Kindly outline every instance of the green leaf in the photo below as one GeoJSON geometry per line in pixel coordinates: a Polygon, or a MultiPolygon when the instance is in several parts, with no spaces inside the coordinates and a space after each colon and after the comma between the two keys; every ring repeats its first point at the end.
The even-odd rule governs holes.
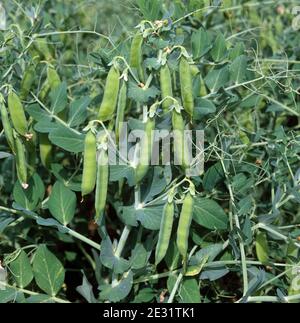
{"type": "Polygon", "coordinates": [[[29,105],[26,109],[27,113],[36,121],[46,121],[51,122],[52,118],[53,120],[52,116],[49,115],[47,111],[46,111],[38,104],[31,104],[33,105],[29,105]]]}
{"type": "Polygon", "coordinates": [[[256,242],[255,244],[256,248],[256,252],[258,260],[263,263],[267,263],[269,259],[269,250],[267,237],[265,233],[259,232],[256,236],[256,242]]]}
{"type": "Polygon", "coordinates": [[[88,303],[95,303],[97,302],[94,295],[93,291],[93,287],[92,286],[87,279],[85,275],[86,274],[83,274],[83,278],[82,285],[78,286],[76,289],[77,292],[85,298],[88,303]]]}
{"type": "Polygon", "coordinates": [[[156,291],[151,288],[142,288],[135,297],[133,303],[148,303],[152,301],[155,297],[157,293],[156,291]]]}
{"type": "Polygon", "coordinates": [[[161,18],[161,15],[160,15],[162,3],[160,0],[150,0],[152,1],[144,0],[137,0],[136,2],[145,19],[153,21],[161,18]]]}
{"type": "Polygon", "coordinates": [[[104,240],[102,241],[101,246],[101,250],[100,259],[103,265],[104,266],[108,268],[113,270],[116,274],[120,274],[124,273],[128,269],[130,265],[129,261],[119,257],[116,257],[113,248],[113,246],[109,237],[110,236],[106,236],[104,240]]]}
{"type": "Polygon", "coordinates": [[[227,46],[225,38],[223,34],[219,33],[216,39],[212,49],[211,51],[211,55],[213,59],[215,62],[219,62],[224,59],[226,58],[228,52],[227,51],[227,46]]]}
{"type": "Polygon", "coordinates": [[[85,136],[82,134],[80,134],[69,128],[65,126],[59,125],[52,131],[51,132],[49,136],[49,140],[54,144],[62,148],[67,151],[71,152],[76,153],[82,152],[84,149],[84,140],[85,136]]]}
{"type": "Polygon", "coordinates": [[[144,268],[147,264],[148,259],[150,255],[146,249],[145,248],[143,244],[139,243],[138,242],[132,251],[132,254],[130,260],[132,270],[133,269],[139,269],[144,268]]]}
{"type": "Polygon", "coordinates": [[[203,117],[204,116],[208,114],[214,114],[216,111],[216,107],[212,101],[205,99],[201,98],[197,98],[195,104],[196,105],[195,108],[193,118],[195,120],[200,121],[203,117]]]}
{"type": "Polygon", "coordinates": [[[200,58],[204,55],[212,48],[212,44],[210,36],[208,32],[202,27],[201,28],[192,34],[192,39],[191,37],[192,42],[193,56],[195,58],[200,58]]]}
{"type": "Polygon", "coordinates": [[[124,178],[126,178],[128,181],[129,186],[133,186],[135,181],[135,175],[134,168],[128,165],[110,165],[110,181],[114,181],[112,182],[118,181],[124,178]]]}
{"type": "Polygon", "coordinates": [[[3,232],[10,223],[14,222],[15,219],[11,217],[8,214],[2,213],[0,215],[0,235],[3,232]]]}
{"type": "Polygon", "coordinates": [[[51,164],[51,170],[55,177],[60,181],[68,188],[76,192],[80,192],[81,190],[81,186],[82,176],[80,175],[74,175],[74,171],[69,171],[60,164],[51,164]]]}
{"type": "Polygon", "coordinates": [[[52,121],[48,119],[47,119],[40,121],[35,124],[34,128],[37,132],[44,133],[48,133],[57,129],[60,126],[57,123],[52,121]]]}
{"type": "Polygon", "coordinates": [[[69,114],[68,125],[72,127],[78,126],[84,122],[87,116],[87,108],[89,105],[91,101],[90,97],[84,97],[80,99],[72,102],[70,106],[69,114]]]}
{"type": "Polygon", "coordinates": [[[215,187],[224,177],[224,172],[222,166],[223,165],[219,162],[217,162],[217,163],[210,167],[205,173],[203,179],[203,186],[206,191],[210,191],[215,188],[215,187]]]}
{"type": "Polygon", "coordinates": [[[185,278],[182,283],[179,294],[181,298],[182,303],[200,303],[201,299],[200,290],[197,280],[193,278],[185,278]]]}
{"type": "Polygon", "coordinates": [[[147,207],[141,208],[136,210],[136,214],[137,220],[141,222],[142,226],[150,230],[159,230],[160,228],[160,224],[164,205],[160,205],[158,206],[147,207]]]}
{"type": "Polygon", "coordinates": [[[28,257],[24,250],[22,249],[18,256],[14,261],[9,264],[10,271],[14,278],[17,284],[20,288],[24,288],[28,286],[32,280],[33,278],[33,274],[29,258],[28,257]]]}
{"type": "Polygon", "coordinates": [[[229,59],[232,61],[238,57],[239,56],[244,54],[245,52],[245,47],[244,43],[240,42],[236,44],[234,48],[230,49],[229,54],[229,59]]]}
{"type": "Polygon", "coordinates": [[[222,230],[226,230],[228,222],[228,218],[226,214],[220,206],[214,201],[209,199],[201,198],[195,198],[194,207],[194,212],[193,217],[196,222],[205,228],[215,230],[215,229],[222,230]]]}
{"type": "Polygon", "coordinates": [[[71,222],[73,218],[75,213],[76,203],[76,194],[69,189],[64,186],[61,182],[56,182],[53,187],[48,203],[49,209],[54,218],[55,218],[64,225],[66,225],[71,222]]]}
{"type": "Polygon", "coordinates": [[[238,84],[242,83],[246,78],[247,66],[247,57],[243,55],[239,56],[231,63],[229,70],[230,72],[230,79],[233,83],[238,84]]]}
{"type": "Polygon", "coordinates": [[[25,191],[19,182],[18,180],[15,184],[13,191],[13,195],[15,202],[24,208],[30,210],[34,210],[37,206],[39,202],[43,200],[45,192],[45,188],[43,183],[40,177],[36,172],[31,178],[29,181],[29,186],[25,191]]]}
{"type": "Polygon", "coordinates": [[[137,102],[142,103],[146,103],[149,99],[153,99],[157,97],[160,93],[158,89],[154,86],[152,86],[149,88],[143,88],[139,87],[136,83],[131,83],[133,82],[129,83],[128,96],[128,97],[137,102]]]}
{"type": "Polygon", "coordinates": [[[220,88],[225,86],[228,83],[229,79],[229,70],[227,66],[224,67],[220,69],[216,69],[210,70],[206,77],[205,76],[205,81],[207,85],[211,92],[217,92],[220,88]]]}
{"type": "Polygon", "coordinates": [[[18,292],[13,288],[9,288],[9,287],[4,289],[0,288],[0,304],[4,304],[15,300],[17,298],[18,292]]]}
{"type": "Polygon", "coordinates": [[[125,273],[123,277],[117,284],[112,287],[111,285],[100,286],[101,290],[100,294],[100,298],[103,300],[108,300],[112,302],[118,302],[122,300],[127,297],[131,290],[133,285],[133,274],[130,270],[129,272],[125,273]]]}
{"type": "Polygon", "coordinates": [[[51,112],[56,115],[65,109],[67,105],[67,84],[64,82],[62,83],[50,92],[51,108],[51,112]]]}
{"type": "Polygon", "coordinates": [[[49,295],[54,297],[58,293],[62,286],[64,282],[65,275],[65,271],[63,266],[61,262],[56,258],[56,256],[47,249],[46,245],[40,245],[37,250],[34,256],[33,267],[34,274],[35,280],[38,286],[45,292],[49,295]]]}

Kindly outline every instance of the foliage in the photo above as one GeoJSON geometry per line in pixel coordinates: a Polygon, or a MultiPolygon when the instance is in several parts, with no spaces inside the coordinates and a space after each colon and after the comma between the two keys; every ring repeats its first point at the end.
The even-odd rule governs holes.
{"type": "MultiPolygon", "coordinates": [[[[299,262],[300,184],[299,98],[300,72],[299,34],[292,27],[292,9],[298,1],[208,1],[204,0],[148,1],[75,1],[46,0],[41,1],[2,1],[7,14],[7,27],[0,31],[0,104],[7,108],[7,97],[11,91],[20,96],[26,117],[27,134],[20,133],[12,122],[14,110],[9,108],[9,124],[13,126],[11,144],[7,142],[4,117],[1,113],[3,128],[0,140],[0,261],[8,271],[8,281],[0,284],[0,302],[168,302],[298,302],[300,298],[298,267],[299,262]],[[194,130],[204,130],[204,148],[205,170],[197,176],[187,177],[184,168],[172,164],[139,168],[136,164],[110,165],[108,169],[99,164],[95,190],[82,199],[81,190],[86,135],[89,130],[97,136],[98,162],[105,159],[107,131],[116,129],[121,111],[131,130],[144,129],[146,120],[155,121],[149,127],[173,129],[180,114],[184,127],[194,130]],[[113,92],[112,85],[105,87],[108,75],[114,68],[120,73],[120,86],[127,97],[119,99],[110,117],[99,121],[99,107],[113,96],[103,93],[108,90],[113,92]],[[166,203],[174,203],[169,244],[163,260],[156,264],[155,251],[166,203]],[[166,98],[173,102],[165,112],[162,108],[163,103],[160,70],[166,63],[170,70],[173,94],[166,98]],[[192,195],[192,219],[186,219],[184,229],[177,226],[188,206],[182,207],[185,197],[192,195]],[[190,69],[192,80],[190,90],[181,74],[187,70],[179,67],[182,60],[190,69]],[[14,143],[18,139],[23,146],[27,163],[18,163],[20,151],[14,143]],[[20,166],[26,166],[28,184],[20,170],[20,166]],[[178,250],[177,236],[185,239],[178,250]],[[186,94],[192,93],[193,110],[186,94]],[[142,36],[141,43],[133,41],[137,34],[142,36]],[[110,11],[115,13],[113,22],[108,19],[110,11]]],[[[149,146],[137,143],[146,161],[151,153],[149,146]]]]}

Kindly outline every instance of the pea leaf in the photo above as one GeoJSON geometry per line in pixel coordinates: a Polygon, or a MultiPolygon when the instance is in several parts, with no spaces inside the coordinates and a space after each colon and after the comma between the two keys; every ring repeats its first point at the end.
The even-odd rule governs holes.
{"type": "Polygon", "coordinates": [[[209,199],[201,198],[195,198],[194,207],[194,212],[193,217],[196,222],[205,228],[215,230],[213,229],[226,230],[228,222],[228,217],[220,206],[214,201],[209,199]]]}
{"type": "Polygon", "coordinates": [[[53,253],[49,251],[46,245],[40,245],[37,250],[34,256],[33,267],[34,274],[35,280],[38,286],[46,293],[51,296],[55,296],[59,291],[63,285],[65,276],[65,272],[64,268],[62,264],[56,257],[53,253]]]}
{"type": "Polygon", "coordinates": [[[84,122],[87,116],[87,108],[91,102],[91,98],[86,96],[86,97],[81,98],[78,100],[72,102],[70,106],[68,124],[71,128],[72,127],[78,126],[84,122]]]}
{"type": "Polygon", "coordinates": [[[127,297],[131,290],[133,285],[133,274],[130,270],[129,272],[125,273],[123,277],[117,284],[112,287],[111,285],[104,285],[100,286],[101,291],[100,294],[100,298],[103,300],[108,300],[112,302],[118,302],[127,297]]]}
{"type": "Polygon", "coordinates": [[[59,125],[52,131],[51,132],[49,136],[49,140],[54,144],[62,148],[67,151],[71,152],[76,153],[82,152],[84,149],[84,135],[80,134],[69,128],[61,125],[59,125]]]}
{"type": "Polygon", "coordinates": [[[210,71],[209,72],[205,78],[205,81],[208,87],[213,93],[217,91],[222,87],[223,87],[228,83],[229,79],[229,71],[227,66],[224,67],[220,69],[214,69],[210,71]]]}
{"type": "Polygon", "coordinates": [[[24,288],[28,286],[32,280],[33,278],[33,274],[29,258],[28,257],[24,250],[21,250],[21,251],[16,259],[9,264],[10,271],[14,278],[17,284],[20,288],[24,288]]]}
{"type": "Polygon", "coordinates": [[[137,102],[142,103],[146,103],[149,99],[153,99],[157,97],[160,93],[158,89],[154,86],[152,86],[148,88],[143,88],[139,87],[136,83],[131,82],[130,84],[129,82],[128,97],[130,98],[137,102]]]}
{"type": "Polygon", "coordinates": [[[219,62],[224,59],[226,58],[228,52],[227,51],[227,46],[225,38],[223,34],[219,33],[216,39],[212,49],[211,51],[211,55],[213,59],[215,62],[219,62]]]}
{"type": "Polygon", "coordinates": [[[193,56],[196,58],[200,58],[204,55],[212,48],[212,44],[210,36],[208,32],[202,27],[200,29],[193,33],[191,41],[192,41],[193,56]]]}
{"type": "Polygon", "coordinates": [[[52,192],[48,202],[48,206],[51,213],[58,221],[65,225],[71,222],[73,218],[75,213],[76,203],[76,196],[74,192],[67,188],[60,182],[56,182],[52,189],[52,192]]]}
{"type": "Polygon", "coordinates": [[[179,294],[181,298],[182,303],[200,303],[201,299],[200,293],[200,289],[197,280],[193,278],[185,278],[182,283],[179,294]]]}
{"type": "Polygon", "coordinates": [[[216,107],[212,101],[205,99],[201,98],[197,98],[196,100],[196,104],[194,112],[193,119],[198,121],[202,119],[202,117],[208,114],[214,114],[216,111],[216,107]]]}
{"type": "Polygon", "coordinates": [[[234,59],[234,60],[231,64],[229,69],[230,73],[230,79],[233,83],[237,84],[241,83],[246,79],[247,71],[247,58],[245,55],[241,55],[234,59]]]}
{"type": "Polygon", "coordinates": [[[51,107],[51,111],[53,114],[57,114],[65,109],[67,105],[67,86],[66,82],[62,82],[62,83],[50,92],[51,107]]]}
{"type": "Polygon", "coordinates": [[[159,230],[163,209],[163,205],[158,205],[160,206],[145,207],[140,209],[136,209],[136,214],[137,220],[141,222],[142,226],[150,230],[159,230]]]}
{"type": "Polygon", "coordinates": [[[13,195],[15,202],[24,208],[30,210],[34,210],[37,206],[40,201],[44,198],[45,190],[45,188],[43,183],[40,177],[36,172],[31,178],[29,181],[29,186],[25,191],[22,187],[18,180],[14,185],[13,194],[13,195]]]}
{"type": "Polygon", "coordinates": [[[267,263],[269,259],[269,252],[268,241],[265,233],[260,232],[260,233],[257,234],[256,239],[256,252],[258,260],[263,263],[267,263]]]}

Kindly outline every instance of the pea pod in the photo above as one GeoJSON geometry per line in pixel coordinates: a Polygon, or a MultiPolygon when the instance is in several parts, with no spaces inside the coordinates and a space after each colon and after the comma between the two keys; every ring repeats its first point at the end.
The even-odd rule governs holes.
{"type": "Polygon", "coordinates": [[[37,39],[34,43],[35,47],[39,53],[41,57],[48,61],[51,61],[53,58],[52,54],[49,48],[46,40],[44,39],[37,39]]]}
{"type": "Polygon", "coordinates": [[[19,180],[21,184],[24,189],[28,188],[28,179],[26,161],[25,148],[23,143],[21,139],[18,135],[15,136],[16,156],[16,163],[17,175],[19,180]]]}
{"type": "Polygon", "coordinates": [[[158,265],[162,260],[165,257],[169,244],[172,231],[174,214],[174,205],[173,201],[171,202],[167,202],[167,203],[164,207],[163,214],[160,227],[158,243],[157,243],[155,255],[155,264],[158,265]]]}
{"type": "Polygon", "coordinates": [[[189,167],[189,163],[188,156],[189,156],[187,146],[185,141],[185,137],[184,133],[185,129],[185,124],[182,115],[175,110],[173,110],[172,115],[173,137],[174,135],[174,151],[176,164],[181,165],[183,169],[187,169],[189,167]]]}
{"type": "Polygon", "coordinates": [[[170,107],[173,103],[173,100],[169,98],[167,99],[164,98],[169,97],[173,97],[172,82],[172,80],[170,70],[167,64],[166,64],[160,68],[160,83],[162,95],[162,99],[165,99],[162,104],[163,110],[166,114],[169,111],[170,107]]]}
{"type": "Polygon", "coordinates": [[[37,153],[36,149],[37,145],[37,135],[34,129],[30,128],[30,130],[31,138],[25,142],[25,147],[27,154],[28,175],[30,177],[35,173],[36,169],[36,165],[37,153]]]}
{"type": "Polygon", "coordinates": [[[122,124],[124,120],[125,111],[126,107],[127,95],[127,87],[125,82],[124,81],[121,87],[119,95],[117,111],[116,124],[116,142],[118,142],[120,134],[122,130],[122,124]]]}
{"type": "Polygon", "coordinates": [[[137,33],[134,37],[131,45],[130,56],[130,66],[137,72],[140,79],[140,81],[144,82],[144,73],[142,65],[142,50],[143,40],[143,36],[141,33],[137,33]]]}
{"type": "Polygon", "coordinates": [[[30,66],[25,72],[21,84],[20,95],[20,99],[22,100],[26,100],[33,84],[35,77],[35,68],[34,66],[30,66]]]}
{"type": "Polygon", "coordinates": [[[4,100],[1,94],[0,95],[0,107],[1,119],[4,132],[7,142],[9,145],[12,151],[15,152],[15,144],[13,135],[13,131],[8,115],[7,110],[4,104],[4,100]]]}
{"type": "Polygon", "coordinates": [[[103,99],[100,107],[99,114],[99,119],[102,121],[106,121],[112,118],[116,108],[118,100],[119,87],[120,83],[120,73],[118,69],[113,66],[112,66],[107,77],[104,93],[103,99]]]}
{"type": "Polygon", "coordinates": [[[153,133],[152,133],[155,128],[155,122],[154,118],[148,118],[148,120],[145,125],[144,137],[142,138],[140,146],[139,162],[135,170],[135,175],[136,183],[140,183],[143,179],[148,171],[151,159],[153,144],[153,133]]]}
{"type": "Polygon", "coordinates": [[[28,126],[23,106],[19,98],[15,93],[11,91],[8,96],[8,106],[13,126],[18,133],[23,136],[27,135],[28,130],[28,126]]]}
{"type": "Polygon", "coordinates": [[[52,160],[52,150],[53,152],[52,144],[48,138],[48,134],[43,133],[39,133],[39,141],[40,157],[42,164],[46,169],[50,169],[52,160]]]}
{"type": "Polygon", "coordinates": [[[193,209],[193,197],[189,191],[185,196],[183,202],[182,209],[180,215],[178,227],[177,232],[177,245],[179,252],[183,258],[184,263],[186,264],[188,247],[188,241],[190,228],[192,219],[193,209]]]}
{"type": "Polygon", "coordinates": [[[94,189],[96,181],[97,164],[96,153],[97,148],[96,145],[96,138],[92,131],[89,131],[86,136],[85,139],[84,154],[83,173],[81,189],[82,193],[82,197],[91,193],[94,189]]]}
{"type": "Polygon", "coordinates": [[[98,156],[97,169],[96,195],[95,204],[96,216],[95,220],[98,221],[103,214],[106,204],[108,185],[109,178],[108,157],[107,151],[103,149],[101,149],[98,156]]]}
{"type": "Polygon", "coordinates": [[[184,110],[193,118],[194,106],[193,90],[192,77],[190,65],[185,57],[181,57],[180,62],[179,71],[180,79],[181,93],[184,110]]]}
{"type": "Polygon", "coordinates": [[[55,69],[49,66],[48,65],[47,72],[47,81],[49,85],[51,90],[55,89],[56,88],[61,85],[61,81],[60,77],[55,69]]]}

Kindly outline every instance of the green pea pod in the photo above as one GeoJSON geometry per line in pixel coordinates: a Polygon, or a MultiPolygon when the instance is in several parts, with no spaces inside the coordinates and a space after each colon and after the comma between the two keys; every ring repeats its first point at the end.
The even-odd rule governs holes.
{"type": "Polygon", "coordinates": [[[28,179],[26,161],[25,149],[24,145],[22,141],[18,135],[15,136],[16,156],[16,163],[17,175],[19,180],[21,184],[24,189],[28,188],[28,179]]]}
{"type": "Polygon", "coordinates": [[[120,134],[122,130],[122,124],[124,121],[125,112],[127,99],[127,87],[125,82],[124,81],[121,87],[119,95],[117,111],[116,122],[116,142],[118,142],[120,134]]]}
{"type": "Polygon", "coordinates": [[[186,59],[187,58],[181,57],[180,62],[179,71],[180,79],[181,93],[184,110],[193,118],[194,106],[193,90],[192,77],[190,65],[186,59]]]}
{"type": "Polygon", "coordinates": [[[164,99],[163,103],[162,104],[163,110],[165,113],[169,112],[169,110],[173,103],[173,100],[168,98],[169,99],[166,99],[164,98],[169,97],[173,97],[172,82],[172,80],[170,70],[167,64],[165,64],[160,70],[160,83],[162,95],[162,99],[164,99]]]}
{"type": "Polygon", "coordinates": [[[106,121],[111,119],[115,111],[117,105],[120,81],[120,74],[119,70],[112,66],[108,74],[105,87],[103,99],[99,110],[99,119],[102,121],[106,121]]]}
{"type": "Polygon", "coordinates": [[[35,79],[35,68],[34,66],[30,66],[25,72],[21,84],[20,95],[20,99],[22,100],[26,100],[30,91],[32,86],[35,79]]]}
{"type": "Polygon", "coordinates": [[[177,245],[179,252],[183,258],[184,263],[186,264],[188,247],[188,241],[190,228],[192,219],[193,211],[193,197],[189,191],[184,198],[182,208],[180,215],[178,227],[177,232],[177,245]]]}
{"type": "Polygon", "coordinates": [[[175,156],[176,164],[181,165],[184,170],[188,168],[189,167],[189,163],[188,156],[189,156],[184,134],[185,128],[185,124],[182,115],[175,110],[173,110],[172,115],[173,137],[174,135],[174,152],[175,156]]]}
{"type": "Polygon", "coordinates": [[[37,135],[35,131],[31,127],[30,132],[30,134],[33,136],[30,138],[31,139],[26,141],[25,146],[27,153],[27,157],[28,173],[28,177],[30,177],[35,173],[36,169],[37,153],[37,148],[36,150],[37,144],[37,135]]]}
{"type": "Polygon", "coordinates": [[[160,227],[158,243],[157,243],[155,255],[155,265],[158,265],[162,260],[165,257],[169,244],[172,231],[174,214],[174,205],[173,200],[171,203],[167,202],[167,203],[164,207],[163,214],[160,227]]]}
{"type": "Polygon", "coordinates": [[[103,149],[101,149],[98,156],[97,169],[96,195],[95,204],[96,216],[95,220],[98,221],[103,214],[106,204],[108,186],[109,178],[108,153],[103,149]]]}
{"type": "Polygon", "coordinates": [[[42,164],[46,169],[50,169],[51,168],[52,158],[53,147],[48,137],[48,134],[43,133],[39,133],[39,143],[40,157],[42,164]]]}
{"type": "Polygon", "coordinates": [[[81,189],[82,193],[82,197],[83,197],[91,193],[94,189],[96,183],[97,163],[96,153],[97,149],[97,145],[96,138],[92,131],[89,131],[86,136],[85,139],[84,154],[83,173],[81,189]]]}
{"type": "Polygon", "coordinates": [[[0,95],[0,105],[1,119],[4,132],[7,142],[9,145],[13,153],[14,151],[15,153],[15,143],[13,135],[13,130],[9,119],[7,110],[4,104],[4,100],[1,94],[0,95]]]}
{"type": "Polygon", "coordinates": [[[143,36],[141,33],[137,33],[134,37],[131,45],[130,56],[130,65],[138,74],[139,78],[141,82],[144,82],[144,73],[142,65],[142,58],[143,60],[142,54],[143,36]]]}
{"type": "Polygon", "coordinates": [[[147,173],[148,171],[151,159],[152,152],[153,146],[153,133],[152,133],[155,128],[155,122],[154,118],[148,118],[148,120],[146,123],[145,127],[144,136],[141,141],[140,148],[140,156],[138,164],[135,170],[135,177],[136,183],[140,183],[143,179],[147,173]]]}
{"type": "Polygon", "coordinates": [[[11,91],[8,96],[8,106],[13,126],[18,133],[23,136],[27,135],[28,129],[28,125],[25,114],[23,106],[19,98],[15,93],[11,91]]]}
{"type": "Polygon", "coordinates": [[[34,43],[35,47],[39,53],[41,57],[48,61],[51,61],[53,58],[52,54],[49,48],[46,40],[44,39],[37,39],[34,43]]]}
{"type": "Polygon", "coordinates": [[[38,96],[39,98],[39,100],[44,101],[44,100],[47,96],[50,90],[50,86],[47,80],[46,80],[42,86],[38,96]]]}
{"type": "Polygon", "coordinates": [[[61,81],[60,77],[55,69],[49,66],[48,65],[47,72],[47,81],[49,85],[51,90],[55,89],[56,88],[61,85],[61,81]]]}

